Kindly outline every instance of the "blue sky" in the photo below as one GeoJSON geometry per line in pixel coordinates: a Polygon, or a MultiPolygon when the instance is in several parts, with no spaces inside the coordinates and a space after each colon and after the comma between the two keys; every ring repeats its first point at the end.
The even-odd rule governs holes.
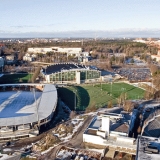
{"type": "Polygon", "coordinates": [[[160,0],[0,0],[1,7],[0,12],[1,17],[0,30],[0,37],[5,36],[12,36],[38,34],[47,35],[51,34],[54,35],[65,33],[71,34],[91,32],[95,34],[114,33],[120,35],[127,33],[140,33],[144,32],[156,35],[157,33],[160,37],[160,0]]]}

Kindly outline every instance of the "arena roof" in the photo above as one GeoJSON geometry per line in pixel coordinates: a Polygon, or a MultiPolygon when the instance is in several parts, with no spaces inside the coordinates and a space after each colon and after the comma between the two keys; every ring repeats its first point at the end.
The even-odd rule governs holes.
{"type": "MultiPolygon", "coordinates": [[[[50,84],[45,84],[44,87],[42,94],[36,101],[37,101],[38,111],[38,117],[37,115],[36,102],[35,102],[28,107],[24,108],[26,109],[21,109],[21,111],[18,107],[16,114],[18,113],[22,113],[20,115],[12,117],[8,117],[11,115],[3,116],[3,118],[0,118],[0,126],[11,126],[25,124],[36,122],[44,119],[50,116],[52,112],[56,109],[57,97],[57,91],[54,85],[50,84]],[[49,98],[50,97],[52,98],[49,98]]],[[[11,107],[17,107],[16,104],[13,106],[12,103],[4,101],[4,105],[6,102],[6,105],[0,106],[0,113],[5,108],[9,107],[8,104],[11,107]]],[[[12,86],[25,85],[25,84],[8,84],[8,86],[12,86]]],[[[17,102],[22,100],[20,98],[18,99],[17,97],[17,102]]],[[[8,101],[8,100],[10,97],[6,100],[8,101]]],[[[28,85],[30,85],[31,84],[26,84],[28,85]]],[[[7,86],[7,84],[4,85],[7,86]]],[[[4,86],[2,85],[0,85],[0,86],[4,86]]],[[[1,92],[4,93],[6,92],[1,92]]],[[[41,85],[40,83],[39,85],[41,85]]],[[[20,101],[19,103],[21,103],[20,101]]]]}
{"type": "Polygon", "coordinates": [[[56,64],[52,65],[46,67],[48,68],[43,68],[43,73],[48,74],[50,74],[63,71],[63,70],[67,70],[80,69],[90,69],[88,68],[84,65],[73,63],[57,63],[59,64],[56,64]]]}

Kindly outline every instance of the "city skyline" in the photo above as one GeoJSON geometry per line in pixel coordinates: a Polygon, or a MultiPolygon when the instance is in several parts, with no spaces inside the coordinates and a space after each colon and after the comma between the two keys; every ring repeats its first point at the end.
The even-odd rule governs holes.
{"type": "Polygon", "coordinates": [[[9,37],[138,37],[160,37],[160,22],[158,21],[160,13],[159,9],[160,3],[158,0],[154,0],[154,2],[149,0],[123,0],[119,1],[115,0],[110,1],[108,0],[92,0],[92,2],[89,0],[71,0],[67,1],[63,0],[56,1],[48,0],[47,1],[43,0],[22,0],[24,1],[16,0],[12,1],[6,0],[1,2],[1,6],[3,6],[0,11],[1,17],[0,33],[0,37],[6,38],[9,37]]]}

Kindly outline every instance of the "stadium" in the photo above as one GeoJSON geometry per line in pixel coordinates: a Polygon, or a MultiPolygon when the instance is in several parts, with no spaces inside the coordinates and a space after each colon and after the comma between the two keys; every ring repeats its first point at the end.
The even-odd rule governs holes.
{"type": "Polygon", "coordinates": [[[101,75],[101,71],[98,70],[93,67],[94,68],[88,67],[87,67],[84,65],[73,63],[58,63],[45,67],[47,68],[42,68],[41,72],[46,81],[46,82],[51,83],[74,83],[78,84],[89,81],[95,81],[93,82],[99,81],[101,75]]]}
{"type": "Polygon", "coordinates": [[[35,136],[39,134],[39,130],[40,126],[47,124],[52,118],[54,114],[57,104],[57,91],[54,85],[50,84],[4,84],[0,86],[0,140],[18,139],[23,138],[35,136]],[[47,98],[50,97],[52,98],[47,98]]]}

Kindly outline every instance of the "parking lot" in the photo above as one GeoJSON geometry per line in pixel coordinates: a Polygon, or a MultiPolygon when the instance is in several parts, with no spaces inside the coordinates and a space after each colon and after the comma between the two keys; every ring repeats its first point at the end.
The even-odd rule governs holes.
{"type": "Polygon", "coordinates": [[[146,81],[150,81],[151,79],[151,73],[149,68],[124,68],[116,70],[117,73],[121,75],[121,76],[126,78],[131,82],[146,81]]]}

